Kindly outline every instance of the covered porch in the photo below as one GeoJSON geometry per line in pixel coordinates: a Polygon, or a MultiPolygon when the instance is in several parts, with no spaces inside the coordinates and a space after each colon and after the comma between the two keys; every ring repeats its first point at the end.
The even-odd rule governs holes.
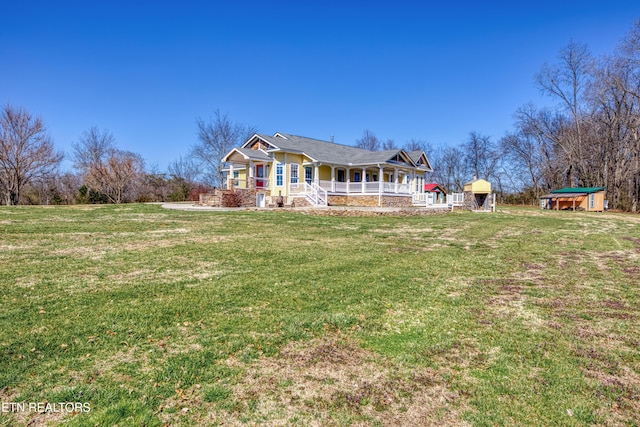
{"type": "MultiPolygon", "coordinates": [[[[353,167],[347,167],[338,165],[316,164],[305,164],[305,183],[314,184],[330,194],[370,195],[375,194],[394,194],[411,195],[415,192],[419,192],[424,180],[424,173],[415,173],[413,169],[382,165],[373,165],[353,167]]],[[[303,187],[297,184],[291,183],[290,190],[293,194],[303,187]]]]}

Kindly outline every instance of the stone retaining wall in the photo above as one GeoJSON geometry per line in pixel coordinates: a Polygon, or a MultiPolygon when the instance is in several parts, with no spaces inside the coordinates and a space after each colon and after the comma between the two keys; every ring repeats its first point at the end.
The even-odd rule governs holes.
{"type": "MultiPolygon", "coordinates": [[[[257,191],[254,189],[240,189],[230,190],[214,189],[213,192],[200,194],[199,199],[199,203],[201,206],[224,207],[225,201],[236,197],[233,193],[237,194],[239,199],[240,205],[239,207],[256,207],[256,197],[257,191]]],[[[267,190],[266,194],[268,197],[269,193],[267,190]]]]}
{"type": "Polygon", "coordinates": [[[377,195],[360,196],[348,195],[328,195],[328,202],[330,206],[343,206],[366,207],[378,207],[380,202],[382,207],[412,207],[412,196],[399,196],[383,195],[381,198],[377,195]]]}

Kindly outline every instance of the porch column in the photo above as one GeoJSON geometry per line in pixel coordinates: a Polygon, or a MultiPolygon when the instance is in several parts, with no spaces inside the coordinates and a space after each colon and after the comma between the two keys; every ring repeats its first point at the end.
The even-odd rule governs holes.
{"type": "Polygon", "coordinates": [[[285,151],[284,155],[283,172],[283,186],[285,190],[284,195],[284,196],[288,196],[289,194],[289,185],[290,179],[289,181],[290,172],[288,173],[289,166],[287,160],[287,154],[285,151]]]}
{"type": "Polygon", "coordinates": [[[350,168],[346,168],[346,183],[347,187],[346,191],[348,195],[350,192],[350,168]]]}
{"type": "Polygon", "coordinates": [[[361,191],[362,193],[366,193],[366,168],[363,167],[362,169],[361,182],[361,191]]]}
{"type": "Polygon", "coordinates": [[[246,173],[246,181],[247,179],[246,188],[249,189],[254,188],[255,183],[253,177],[254,179],[254,168],[253,161],[249,159],[249,170],[247,175],[246,173]]]}
{"type": "Polygon", "coordinates": [[[395,193],[398,193],[398,170],[396,169],[394,169],[394,175],[395,193]]]}
{"type": "Polygon", "coordinates": [[[333,165],[331,165],[331,191],[334,192],[335,192],[335,166],[333,165]]]}
{"type": "Polygon", "coordinates": [[[233,163],[230,163],[229,173],[229,177],[227,179],[227,189],[229,190],[233,190],[234,188],[234,176],[233,163]]]}
{"type": "Polygon", "coordinates": [[[382,207],[382,196],[384,189],[384,182],[383,167],[379,165],[379,172],[378,177],[379,181],[378,190],[378,207],[382,207]]]}
{"type": "Polygon", "coordinates": [[[410,175],[409,192],[412,194],[417,191],[415,189],[416,187],[416,178],[415,171],[412,170],[410,175]]]}
{"type": "Polygon", "coordinates": [[[316,163],[316,165],[314,165],[314,181],[316,184],[316,185],[320,186],[319,173],[319,167],[316,163]]]}

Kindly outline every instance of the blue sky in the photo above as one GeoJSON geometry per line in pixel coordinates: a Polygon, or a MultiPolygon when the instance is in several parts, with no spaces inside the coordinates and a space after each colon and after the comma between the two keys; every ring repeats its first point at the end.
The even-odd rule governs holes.
{"type": "Polygon", "coordinates": [[[534,85],[533,76],[545,62],[554,63],[559,50],[571,40],[587,44],[595,55],[611,52],[640,16],[639,0],[506,2],[500,1],[297,1],[57,1],[3,2],[0,30],[0,105],[21,106],[44,119],[58,148],[68,153],[82,132],[93,125],[113,132],[120,148],[140,153],[148,163],[164,170],[169,162],[187,153],[196,140],[195,119],[210,117],[218,109],[235,121],[254,125],[263,133],[286,132],[353,145],[367,128],[382,139],[392,138],[400,146],[413,137],[438,145],[455,145],[465,141],[472,130],[497,140],[512,128],[514,110],[526,103],[548,104],[534,85]]]}

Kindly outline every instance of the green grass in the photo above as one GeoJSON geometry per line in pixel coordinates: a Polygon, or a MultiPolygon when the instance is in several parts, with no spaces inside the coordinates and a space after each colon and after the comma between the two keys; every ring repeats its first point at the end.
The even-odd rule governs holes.
{"type": "Polygon", "coordinates": [[[191,212],[168,211],[154,205],[105,206],[0,208],[0,402],[88,402],[90,413],[0,413],[0,426],[39,424],[144,426],[269,425],[567,425],[638,425],[640,421],[640,217],[621,214],[551,212],[507,207],[494,214],[457,213],[429,216],[334,217],[282,211],[191,212]]]}

